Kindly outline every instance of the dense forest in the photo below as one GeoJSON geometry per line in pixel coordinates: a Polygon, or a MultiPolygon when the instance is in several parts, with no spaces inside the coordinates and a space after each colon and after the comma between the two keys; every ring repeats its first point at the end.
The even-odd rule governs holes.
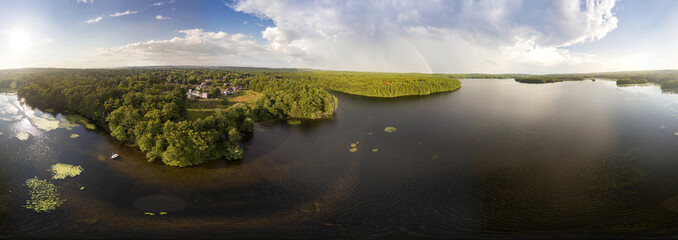
{"type": "Polygon", "coordinates": [[[147,154],[150,160],[160,159],[167,165],[184,167],[198,164],[208,160],[223,157],[230,160],[242,158],[242,150],[238,143],[242,135],[252,133],[254,121],[249,117],[250,107],[240,105],[231,107],[226,111],[205,118],[192,121],[185,120],[186,104],[184,92],[180,85],[164,84],[162,79],[145,72],[120,70],[50,70],[37,72],[26,76],[27,83],[22,85],[19,91],[19,96],[25,98],[28,103],[35,106],[73,110],[107,127],[113,137],[122,141],[132,143],[147,154]]]}
{"type": "Polygon", "coordinates": [[[618,79],[616,82],[617,85],[632,84],[644,84],[649,82],[645,79],[631,79],[625,78],[623,79],[618,79]]]}
{"type": "Polygon", "coordinates": [[[640,80],[644,79],[649,82],[660,83],[673,80],[678,80],[678,70],[655,70],[651,71],[640,71],[618,72],[599,73],[583,74],[579,75],[585,75],[589,77],[601,78],[622,79],[640,80]]]}
{"type": "MultiPolygon", "coordinates": [[[[617,84],[623,85],[624,84],[640,84],[650,82],[662,84],[664,82],[678,80],[678,70],[652,70],[650,71],[640,71],[618,72],[588,73],[566,74],[538,75],[528,75],[524,76],[514,75],[500,75],[503,76],[514,76],[515,80],[522,83],[549,83],[567,81],[578,81],[588,79],[602,78],[617,79],[617,84]]],[[[661,87],[664,88],[669,88],[668,85],[661,87]]]]}
{"type": "Polygon", "coordinates": [[[149,162],[158,159],[167,165],[182,167],[196,165],[212,159],[224,158],[230,160],[242,158],[243,151],[238,142],[245,136],[252,133],[254,122],[258,120],[298,118],[316,119],[332,115],[338,104],[337,98],[330,91],[377,97],[392,97],[410,95],[421,95],[459,89],[460,81],[444,75],[336,72],[300,70],[278,71],[257,70],[247,71],[224,69],[186,68],[134,68],[129,69],[30,69],[18,71],[0,71],[0,83],[10,82],[13,87],[18,88],[19,97],[25,98],[28,103],[34,106],[75,111],[97,122],[111,133],[118,140],[132,144],[148,154],[149,162]],[[226,106],[199,118],[189,118],[187,109],[201,99],[189,97],[186,92],[200,90],[212,97],[227,98],[220,93],[229,88],[246,89],[260,93],[259,97],[251,104],[240,103],[226,106]]]}
{"type": "Polygon", "coordinates": [[[543,75],[539,76],[519,77],[515,77],[515,81],[523,83],[551,83],[567,81],[580,81],[585,80],[585,78],[577,76],[557,75],[543,75]]]}

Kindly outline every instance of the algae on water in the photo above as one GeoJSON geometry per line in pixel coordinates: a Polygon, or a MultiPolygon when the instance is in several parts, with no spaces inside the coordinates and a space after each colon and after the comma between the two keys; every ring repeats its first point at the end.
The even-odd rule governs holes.
{"type": "Polygon", "coordinates": [[[48,212],[54,210],[62,204],[66,200],[62,200],[59,196],[60,194],[56,191],[58,190],[56,186],[50,182],[46,180],[42,180],[35,177],[25,181],[25,185],[29,188],[30,199],[26,201],[26,205],[24,205],[27,209],[31,209],[37,212],[48,212]]]}
{"type": "Polygon", "coordinates": [[[19,140],[23,141],[27,140],[30,136],[27,132],[20,132],[16,134],[16,136],[19,140]]]}
{"type": "Polygon", "coordinates": [[[53,175],[52,179],[64,179],[67,177],[74,177],[80,175],[80,174],[83,170],[84,169],[80,166],[69,165],[69,164],[58,163],[51,166],[51,171],[53,175]]]}
{"type": "Polygon", "coordinates": [[[354,152],[358,151],[358,149],[354,147],[350,149],[349,152],[354,152]]]}
{"type": "Polygon", "coordinates": [[[79,136],[79,134],[72,134],[71,133],[70,138],[75,139],[73,138],[78,138],[79,136]]]}
{"type": "Polygon", "coordinates": [[[66,115],[66,119],[71,122],[81,124],[85,126],[88,129],[92,130],[96,128],[96,125],[92,123],[90,123],[88,119],[80,115],[74,114],[68,114],[70,115],[66,115]]]}
{"type": "Polygon", "coordinates": [[[389,127],[391,126],[387,127],[384,129],[385,132],[392,133],[397,131],[397,128],[393,127],[389,127]]]}

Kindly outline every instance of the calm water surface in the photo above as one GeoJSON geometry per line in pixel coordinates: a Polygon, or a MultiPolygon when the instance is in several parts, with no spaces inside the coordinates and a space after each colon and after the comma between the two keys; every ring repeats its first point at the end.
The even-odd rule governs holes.
{"type": "Polygon", "coordinates": [[[335,119],[305,122],[299,126],[257,124],[253,136],[244,143],[246,152],[243,160],[235,163],[216,161],[196,167],[180,169],[146,161],[144,154],[114,140],[104,131],[69,125],[61,113],[52,114],[24,105],[12,94],[0,94],[0,238],[33,237],[274,237],[278,238],[363,237],[436,237],[569,236],[678,236],[678,95],[663,94],[657,86],[617,87],[613,81],[590,81],[532,85],[516,83],[512,80],[463,80],[463,87],[455,92],[422,97],[379,99],[340,95],[335,119]],[[24,181],[35,176],[53,182],[66,202],[51,213],[37,213],[24,207],[28,194],[24,181]],[[80,165],[85,169],[79,177],[51,180],[50,166],[56,163],[80,165]],[[108,159],[112,151],[121,154],[118,160],[108,159]],[[386,126],[397,127],[396,133],[384,132],[386,126]],[[350,144],[357,142],[357,152],[349,152],[350,144]],[[19,133],[28,133],[28,140],[18,139],[19,133]]]}

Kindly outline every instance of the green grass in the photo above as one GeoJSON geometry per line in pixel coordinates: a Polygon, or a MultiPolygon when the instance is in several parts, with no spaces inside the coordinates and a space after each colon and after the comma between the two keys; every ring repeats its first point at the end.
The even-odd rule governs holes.
{"type": "Polygon", "coordinates": [[[186,118],[191,121],[209,116],[217,112],[217,111],[221,111],[226,110],[229,106],[221,104],[219,100],[213,99],[200,99],[199,98],[197,102],[191,99],[187,101],[187,107],[186,118]]]}
{"type": "Polygon", "coordinates": [[[231,105],[238,103],[242,103],[251,104],[255,102],[257,98],[263,95],[263,94],[256,92],[248,90],[242,90],[237,92],[234,96],[230,96],[228,100],[230,106],[231,105]]]}
{"type": "Polygon", "coordinates": [[[219,111],[224,111],[235,104],[240,103],[253,104],[259,96],[262,96],[263,94],[256,92],[248,90],[240,90],[236,95],[228,97],[228,105],[223,104],[220,100],[216,99],[198,99],[198,101],[191,99],[187,100],[187,106],[186,119],[192,121],[197,119],[206,117],[214,114],[219,111]]]}

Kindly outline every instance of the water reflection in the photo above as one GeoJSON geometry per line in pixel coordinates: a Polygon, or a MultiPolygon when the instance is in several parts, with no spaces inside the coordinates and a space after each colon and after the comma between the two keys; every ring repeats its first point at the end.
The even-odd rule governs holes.
{"type": "Polygon", "coordinates": [[[663,94],[656,85],[618,88],[613,81],[589,81],[548,84],[522,84],[509,80],[464,80],[462,88],[455,92],[414,98],[378,99],[341,95],[335,118],[331,120],[305,121],[300,125],[281,123],[256,123],[254,136],[244,141],[245,159],[235,162],[214,161],[200,166],[181,169],[147,161],[144,154],[127,145],[118,142],[99,129],[90,130],[65,118],[63,114],[46,112],[23,105],[14,95],[0,95],[0,151],[0,236],[45,237],[155,237],[159,236],[188,237],[240,236],[245,237],[281,236],[304,238],[339,237],[436,237],[567,236],[575,235],[610,236],[626,235],[669,236],[676,232],[678,180],[675,173],[678,138],[678,96],[663,94]],[[50,214],[38,214],[22,207],[28,195],[22,182],[35,176],[41,179],[51,178],[50,167],[58,162],[85,168],[80,176],[53,181],[66,202],[50,214]],[[24,131],[31,136],[23,142],[14,136],[24,131]],[[116,161],[106,157],[113,151],[121,155],[116,161]],[[394,127],[398,131],[384,132],[385,127],[394,127]]]}

